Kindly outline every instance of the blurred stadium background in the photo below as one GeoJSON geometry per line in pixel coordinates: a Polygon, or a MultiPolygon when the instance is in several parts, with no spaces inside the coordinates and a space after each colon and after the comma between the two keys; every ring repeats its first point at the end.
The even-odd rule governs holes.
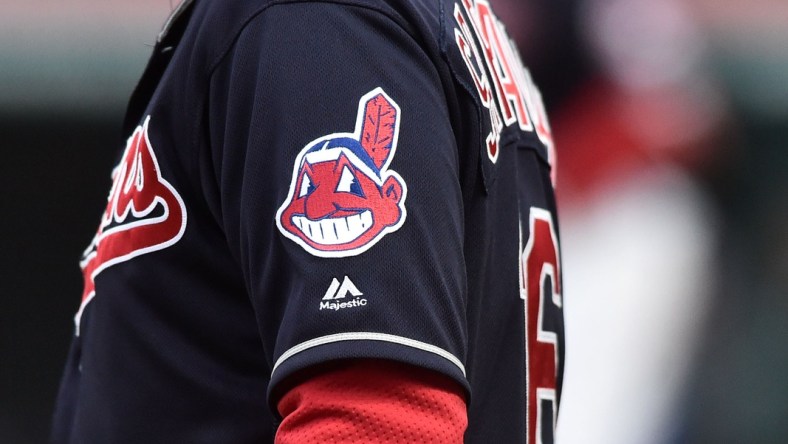
{"type": "MultiPolygon", "coordinates": [[[[545,97],[559,151],[558,186],[566,288],[567,369],[558,438],[560,444],[788,443],[788,146],[788,1],[768,0],[490,0],[510,30],[545,97]]],[[[126,101],[144,67],[159,28],[174,5],[167,0],[139,0],[134,2],[7,0],[0,3],[0,178],[2,185],[0,312],[0,443],[45,443],[58,381],[68,347],[82,284],[76,261],[93,234],[107,192],[113,160],[124,140],[120,127],[126,101]]]]}

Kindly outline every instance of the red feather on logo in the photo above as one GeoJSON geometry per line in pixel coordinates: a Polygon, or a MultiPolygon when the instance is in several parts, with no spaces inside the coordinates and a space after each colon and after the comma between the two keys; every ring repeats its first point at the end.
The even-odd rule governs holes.
{"type": "Polygon", "coordinates": [[[360,142],[362,146],[372,159],[377,168],[381,168],[388,158],[391,152],[398,117],[396,107],[382,94],[378,94],[367,102],[362,127],[360,142]]]}

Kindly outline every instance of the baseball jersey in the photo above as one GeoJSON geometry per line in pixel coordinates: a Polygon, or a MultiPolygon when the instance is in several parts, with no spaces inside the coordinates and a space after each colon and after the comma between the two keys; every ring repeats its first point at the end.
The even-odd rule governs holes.
{"type": "Polygon", "coordinates": [[[149,63],[131,99],[125,121],[126,143],[119,153],[106,206],[96,234],[81,260],[85,283],[74,336],[56,408],[53,436],[54,442],[272,442],[279,420],[274,407],[289,374],[330,361],[354,358],[387,359],[432,370],[457,381],[468,392],[467,442],[552,443],[561,390],[563,353],[561,273],[558,230],[551,177],[555,157],[540,95],[502,26],[485,0],[235,0],[222,2],[199,0],[180,4],[160,35],[149,63]]]}

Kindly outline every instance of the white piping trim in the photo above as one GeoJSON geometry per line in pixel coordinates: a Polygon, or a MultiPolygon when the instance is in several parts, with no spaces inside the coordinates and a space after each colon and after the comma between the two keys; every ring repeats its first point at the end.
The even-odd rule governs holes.
{"type": "Polygon", "coordinates": [[[169,31],[171,27],[176,20],[187,8],[194,0],[183,0],[173,11],[168,18],[157,36],[157,42],[161,42],[169,31]]]}
{"type": "Polygon", "coordinates": [[[284,352],[275,363],[272,371],[272,375],[283,362],[295,355],[302,352],[315,347],[336,342],[366,340],[387,342],[399,344],[425,351],[435,354],[449,361],[460,369],[463,375],[466,376],[465,368],[461,361],[452,354],[445,350],[436,346],[408,338],[383,333],[365,332],[353,332],[351,333],[341,333],[319,337],[302,343],[295,346],[284,352]]]}

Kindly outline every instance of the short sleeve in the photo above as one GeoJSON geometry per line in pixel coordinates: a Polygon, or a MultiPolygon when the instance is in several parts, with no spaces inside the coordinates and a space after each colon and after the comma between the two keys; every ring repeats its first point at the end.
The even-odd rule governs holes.
{"type": "Polygon", "coordinates": [[[272,372],[269,396],[283,379],[298,370],[327,361],[349,358],[383,358],[440,371],[467,387],[464,364],[467,347],[465,265],[463,255],[463,211],[457,148],[446,99],[435,63],[423,48],[423,39],[432,38],[389,10],[350,4],[308,2],[273,5],[251,19],[211,76],[208,124],[211,161],[222,207],[217,217],[241,269],[272,372]]]}

